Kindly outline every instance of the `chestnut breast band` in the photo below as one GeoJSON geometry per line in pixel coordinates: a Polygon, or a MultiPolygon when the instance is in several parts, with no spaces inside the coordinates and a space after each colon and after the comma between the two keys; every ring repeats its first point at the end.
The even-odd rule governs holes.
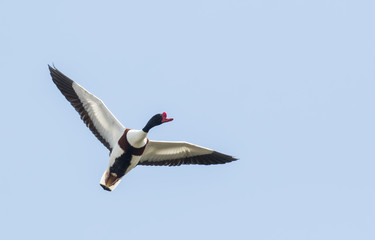
{"type": "Polygon", "coordinates": [[[141,156],[143,153],[149,141],[148,137],[147,140],[146,145],[140,148],[136,148],[130,145],[130,144],[127,139],[127,134],[130,129],[127,128],[122,136],[119,140],[118,143],[119,145],[125,152],[130,151],[131,151],[131,154],[137,156],[141,156]]]}

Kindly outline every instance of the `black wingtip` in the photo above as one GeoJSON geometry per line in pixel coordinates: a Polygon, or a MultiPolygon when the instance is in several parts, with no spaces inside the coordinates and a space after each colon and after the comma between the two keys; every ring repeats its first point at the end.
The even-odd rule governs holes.
{"type": "Polygon", "coordinates": [[[62,74],[54,65],[53,63],[52,66],[48,64],[48,67],[52,77],[53,75],[51,74],[56,74],[54,75],[58,74],[62,74]]]}
{"type": "Polygon", "coordinates": [[[74,81],[72,80],[61,72],[53,65],[53,67],[50,67],[52,66],[48,64],[49,71],[53,81],[58,87],[61,91],[61,84],[69,84],[69,85],[73,84],[74,81]]]}
{"type": "Polygon", "coordinates": [[[50,64],[48,64],[48,67],[50,71],[57,70],[55,66],[54,65],[53,63],[52,66],[53,66],[52,68],[50,64]]]}
{"type": "Polygon", "coordinates": [[[216,164],[223,164],[239,160],[239,159],[232,156],[228,155],[215,151],[211,154],[212,156],[212,157],[216,159],[219,162],[216,164]]]}
{"type": "Polygon", "coordinates": [[[59,71],[58,71],[54,65],[53,64],[53,68],[52,66],[48,64],[48,69],[49,67],[50,74],[52,77],[52,78],[57,75],[59,71]]]}

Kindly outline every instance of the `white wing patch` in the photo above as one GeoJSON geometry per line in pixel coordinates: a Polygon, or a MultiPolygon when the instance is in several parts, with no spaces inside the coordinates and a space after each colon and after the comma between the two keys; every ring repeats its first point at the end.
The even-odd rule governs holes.
{"type": "Polygon", "coordinates": [[[94,126],[98,132],[110,145],[112,149],[116,144],[118,140],[124,132],[125,128],[110,111],[100,99],[96,97],[85,89],[75,82],[73,82],[72,86],[77,95],[82,103],[83,108],[85,109],[94,126]]]}

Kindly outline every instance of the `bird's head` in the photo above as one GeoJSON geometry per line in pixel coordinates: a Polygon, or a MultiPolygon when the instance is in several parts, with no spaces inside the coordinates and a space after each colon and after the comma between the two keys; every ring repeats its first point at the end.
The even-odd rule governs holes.
{"type": "Polygon", "coordinates": [[[173,118],[167,118],[167,115],[164,111],[163,113],[154,115],[148,122],[144,128],[142,129],[144,132],[148,132],[151,128],[173,120],[173,118]]]}

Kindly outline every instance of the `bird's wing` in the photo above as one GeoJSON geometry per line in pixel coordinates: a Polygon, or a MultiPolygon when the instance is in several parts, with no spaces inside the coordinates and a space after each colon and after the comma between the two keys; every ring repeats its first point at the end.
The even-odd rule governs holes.
{"type": "Polygon", "coordinates": [[[124,131],[126,129],[109,110],[101,100],[70,79],[54,67],[49,66],[50,73],[54,82],[60,91],[76,110],[85,124],[97,138],[100,141],[111,151],[124,131]]]}
{"type": "Polygon", "coordinates": [[[231,156],[220,153],[213,150],[185,142],[150,141],[150,140],[142,156],[138,165],[148,165],[159,166],[163,165],[168,166],[178,166],[182,164],[198,164],[205,165],[218,164],[222,164],[237,160],[231,156]]]}

